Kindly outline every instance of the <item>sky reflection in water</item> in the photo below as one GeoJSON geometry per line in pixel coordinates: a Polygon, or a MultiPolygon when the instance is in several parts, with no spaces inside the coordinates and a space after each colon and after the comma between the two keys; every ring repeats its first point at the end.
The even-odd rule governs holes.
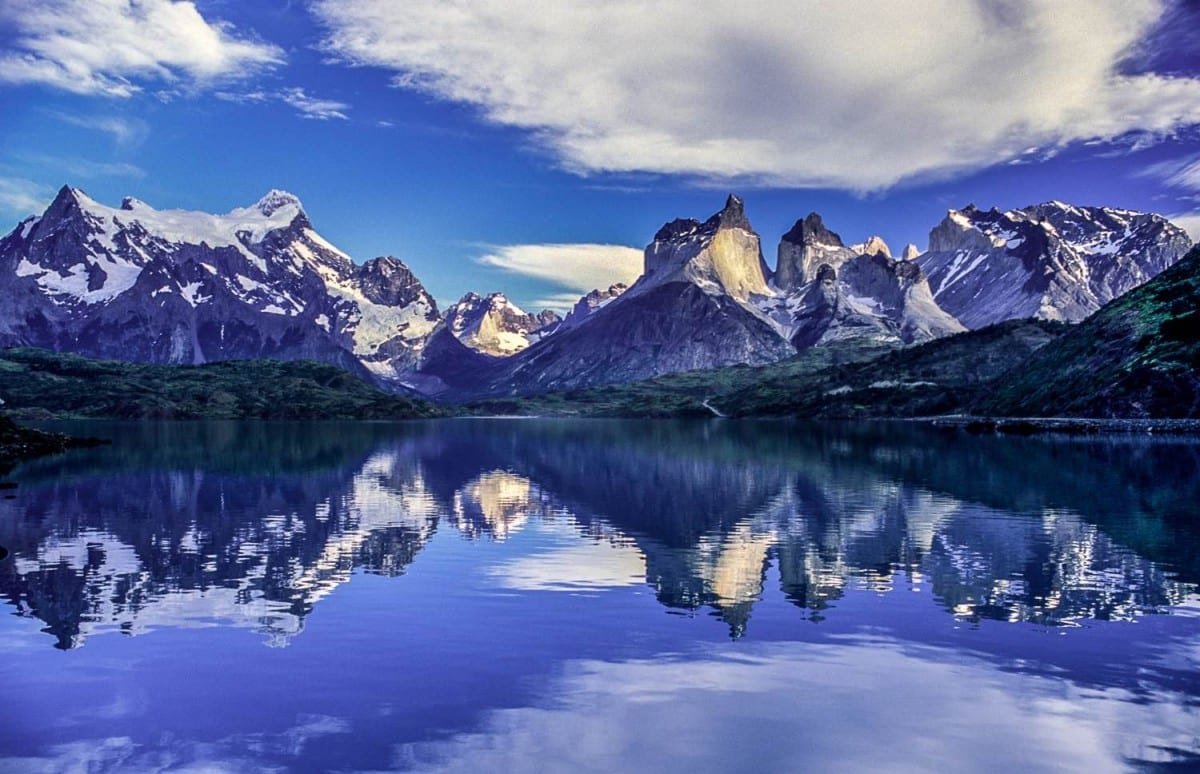
{"type": "Polygon", "coordinates": [[[113,436],[115,446],[32,463],[14,472],[18,497],[0,501],[0,542],[14,553],[0,564],[0,589],[12,614],[0,620],[6,702],[0,713],[0,771],[55,771],[73,768],[167,770],[205,763],[231,769],[641,769],[673,771],[819,768],[933,770],[1111,770],[1148,762],[1200,762],[1200,604],[1200,444],[1180,441],[1004,439],[949,435],[905,425],[821,426],[758,423],[458,420],[407,424],[87,424],[86,430],[113,436]]]}

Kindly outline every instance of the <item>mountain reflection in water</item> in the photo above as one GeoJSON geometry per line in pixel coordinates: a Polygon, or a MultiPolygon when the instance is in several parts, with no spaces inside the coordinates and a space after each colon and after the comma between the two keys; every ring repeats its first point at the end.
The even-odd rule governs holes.
{"type": "MultiPolygon", "coordinates": [[[[93,634],[113,630],[133,634],[163,626],[225,624],[259,629],[276,645],[301,632],[306,615],[357,569],[389,576],[402,575],[440,527],[474,540],[504,541],[534,520],[569,523],[582,541],[602,541],[624,551],[624,567],[636,571],[669,609],[712,609],[740,636],[774,564],[782,590],[804,616],[820,621],[850,585],[890,593],[900,581],[929,585],[948,615],[1068,625],[1088,619],[1131,620],[1181,602],[1197,580],[1195,505],[1200,499],[1200,446],[1177,443],[1051,441],[960,437],[909,427],[800,426],[782,429],[766,424],[458,421],[415,425],[187,424],[121,427],[118,445],[28,466],[19,499],[0,503],[0,539],[16,556],[0,567],[0,589],[21,614],[40,618],[61,648],[79,647],[93,634]]],[[[583,569],[582,563],[561,563],[562,573],[583,569]]]]}
{"type": "MultiPolygon", "coordinates": [[[[299,644],[324,604],[331,607],[321,642],[338,634],[367,648],[392,636],[391,609],[342,609],[328,600],[366,574],[389,577],[389,605],[406,606],[436,635],[442,606],[474,606],[444,658],[488,657],[492,637],[539,637],[546,658],[581,659],[564,679],[567,703],[550,716],[517,709],[446,739],[414,719],[411,737],[429,744],[392,753],[391,765],[424,765],[447,759],[482,767],[522,764],[494,758],[498,722],[528,726],[526,734],[568,732],[583,693],[614,724],[623,714],[612,681],[675,677],[659,699],[706,705],[687,685],[745,683],[754,659],[773,665],[756,673],[821,681],[819,664],[866,681],[878,669],[913,669],[904,689],[918,696],[922,673],[935,682],[963,668],[964,652],[997,654],[986,679],[1033,680],[1040,672],[1013,653],[1002,626],[1038,626],[1045,632],[1172,617],[1189,627],[1155,643],[1112,639],[1125,623],[1079,635],[1075,647],[1121,649],[1092,660],[1064,651],[1049,657],[1056,672],[1134,701],[1161,690],[1179,691],[1159,752],[1122,749],[1132,759],[1187,759],[1200,744],[1184,732],[1197,698],[1194,648],[1147,659],[1169,664],[1154,690],[1118,676],[1118,661],[1200,629],[1194,610],[1200,562],[1200,444],[1182,440],[977,438],[903,424],[828,425],[787,423],[450,420],[424,423],[87,424],[85,429],[114,437],[115,445],[31,463],[17,470],[18,497],[0,502],[0,541],[13,555],[0,564],[0,592],[22,620],[36,619],[44,645],[88,651],[99,636],[207,628],[252,630],[273,647],[299,644]],[[727,644],[707,633],[645,625],[644,647],[622,616],[640,616],[651,595],[658,610],[715,622],[727,644]],[[598,635],[506,631],[505,614],[536,622],[542,610],[587,617],[598,635]],[[694,658],[655,659],[703,644],[710,649],[694,658]],[[757,615],[773,594],[789,613],[757,615]],[[903,644],[946,650],[933,659],[915,655],[903,644]],[[570,608],[554,607],[547,592],[569,592],[570,608]],[[960,633],[981,627],[989,633],[967,643],[960,633]],[[628,637],[606,652],[605,638],[628,637]],[[601,601],[621,589],[634,596],[601,601]]],[[[843,711],[864,711],[850,685],[843,711]]],[[[525,706],[508,693],[487,706],[525,706]]],[[[331,735],[350,734],[346,721],[334,718],[331,735]]],[[[116,756],[136,763],[142,745],[116,756]]]]}

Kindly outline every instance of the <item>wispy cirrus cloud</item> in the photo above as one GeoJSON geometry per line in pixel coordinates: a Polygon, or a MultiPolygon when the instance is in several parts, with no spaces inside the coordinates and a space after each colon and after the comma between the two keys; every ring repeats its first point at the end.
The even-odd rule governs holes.
{"type": "Polygon", "coordinates": [[[349,104],[333,100],[317,98],[307,94],[303,88],[294,87],[283,90],[278,96],[280,100],[294,108],[305,118],[320,120],[338,119],[347,121],[346,111],[350,108],[349,104]]]}
{"type": "Polygon", "coordinates": [[[1200,242],[1200,211],[1184,213],[1168,216],[1168,220],[1185,229],[1190,236],[1193,242],[1200,242]]]}
{"type": "MultiPolygon", "coordinates": [[[[53,197],[54,189],[26,178],[0,176],[0,214],[7,219],[18,219],[43,210],[53,197]]],[[[8,229],[0,228],[0,234],[8,229]]]]}
{"type": "Polygon", "coordinates": [[[744,180],[766,185],[876,190],[909,180],[955,175],[1092,139],[1106,141],[1133,133],[1154,138],[1200,122],[1200,78],[1132,71],[1131,61],[1168,8],[1165,0],[1011,0],[931,0],[921,3],[881,3],[870,0],[751,0],[716,12],[689,0],[611,0],[605,3],[517,4],[495,0],[470,4],[412,0],[399,12],[391,0],[314,0],[313,8],[327,29],[326,49],[348,63],[391,69],[397,86],[476,106],[488,122],[522,128],[566,168],[581,173],[646,172],[693,176],[709,182],[744,180]]]}
{"type": "Polygon", "coordinates": [[[76,114],[55,111],[50,113],[55,119],[71,125],[93,130],[110,136],[115,143],[124,146],[133,146],[142,143],[149,134],[149,126],[144,120],[111,115],[76,114]]]}
{"type": "Polygon", "coordinates": [[[103,161],[59,155],[35,154],[18,154],[17,159],[25,165],[47,172],[63,173],[68,179],[121,178],[144,178],[147,172],[141,167],[133,163],[121,161],[103,161]]]}
{"type": "Polygon", "coordinates": [[[1200,191],[1200,156],[1192,156],[1184,159],[1161,162],[1150,165],[1143,171],[1143,175],[1156,178],[1170,186],[1195,191],[1200,191]]]}
{"type": "Polygon", "coordinates": [[[555,287],[556,291],[535,300],[534,305],[541,308],[569,309],[581,295],[597,288],[606,288],[618,282],[632,284],[642,272],[643,253],[639,249],[618,245],[579,243],[575,244],[527,244],[495,247],[477,260],[478,264],[546,282],[555,287]]]}
{"type": "Polygon", "coordinates": [[[222,91],[215,93],[216,97],[229,102],[259,104],[275,102],[286,104],[293,108],[304,118],[319,120],[348,120],[347,112],[351,106],[343,102],[310,96],[302,87],[289,87],[278,91],[257,90],[245,92],[222,91]]]}
{"type": "Polygon", "coordinates": [[[7,50],[0,54],[0,81],[12,84],[41,84],[80,94],[128,97],[142,90],[144,82],[181,83],[194,87],[243,76],[284,60],[283,52],[274,45],[252,39],[223,22],[206,19],[192,2],[168,0],[6,0],[0,4],[0,22],[15,31],[7,50]]]}

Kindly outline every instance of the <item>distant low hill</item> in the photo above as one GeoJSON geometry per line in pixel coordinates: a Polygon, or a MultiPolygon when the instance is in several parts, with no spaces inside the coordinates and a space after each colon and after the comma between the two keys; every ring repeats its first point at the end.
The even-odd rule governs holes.
{"type": "Polygon", "coordinates": [[[337,418],[390,419],[443,416],[443,410],[423,400],[383,392],[338,367],[309,361],[244,360],[193,366],[152,365],[93,359],[35,349],[0,350],[0,398],[7,413],[18,418],[87,417],[190,419],[213,418],[337,418]]]}
{"type": "Polygon", "coordinates": [[[1185,257],[1151,281],[1116,300],[1045,347],[991,389],[976,404],[977,413],[994,415],[1186,418],[1200,417],[1200,247],[1195,247],[1185,257]]]}
{"type": "Polygon", "coordinates": [[[469,407],[480,412],[597,416],[785,416],[811,418],[877,418],[927,416],[968,411],[997,378],[1017,367],[1035,351],[1067,332],[1068,325],[1036,319],[1007,322],[907,348],[851,343],[809,349],[786,361],[761,367],[735,367],[673,375],[636,383],[554,393],[520,399],[485,401],[469,407]]]}

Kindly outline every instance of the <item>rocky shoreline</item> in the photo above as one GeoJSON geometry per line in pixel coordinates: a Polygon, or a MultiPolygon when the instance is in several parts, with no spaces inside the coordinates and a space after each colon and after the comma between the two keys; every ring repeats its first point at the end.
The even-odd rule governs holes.
{"type": "Polygon", "coordinates": [[[88,448],[108,444],[107,440],[88,437],[75,437],[64,434],[46,432],[20,426],[7,417],[0,416],[0,474],[6,473],[21,461],[78,448],[88,448]]]}

